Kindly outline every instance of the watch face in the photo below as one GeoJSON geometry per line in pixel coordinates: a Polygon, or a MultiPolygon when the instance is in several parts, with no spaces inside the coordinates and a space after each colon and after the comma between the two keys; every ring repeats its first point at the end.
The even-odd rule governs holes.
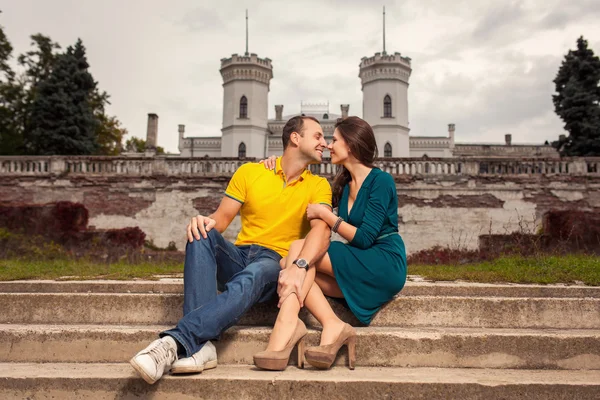
{"type": "Polygon", "coordinates": [[[299,259],[296,261],[296,265],[301,268],[307,268],[308,266],[308,264],[306,260],[304,259],[299,259]]]}

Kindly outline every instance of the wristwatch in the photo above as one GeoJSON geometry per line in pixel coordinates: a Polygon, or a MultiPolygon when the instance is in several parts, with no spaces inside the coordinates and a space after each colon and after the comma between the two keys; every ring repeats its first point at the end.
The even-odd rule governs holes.
{"type": "Polygon", "coordinates": [[[304,268],[302,269],[308,270],[309,265],[308,261],[302,258],[300,258],[293,261],[293,263],[299,268],[304,268]]]}

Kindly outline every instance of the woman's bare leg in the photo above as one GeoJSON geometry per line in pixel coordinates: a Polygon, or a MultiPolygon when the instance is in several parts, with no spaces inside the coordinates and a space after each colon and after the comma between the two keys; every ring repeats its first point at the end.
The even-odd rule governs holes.
{"type": "Polygon", "coordinates": [[[333,343],[339,336],[343,329],[345,323],[340,319],[336,315],[325,297],[324,293],[329,296],[343,298],[343,295],[333,276],[333,272],[329,255],[326,253],[322,259],[316,265],[317,272],[314,283],[318,283],[312,285],[308,293],[304,303],[306,307],[322,325],[323,329],[320,342],[320,345],[325,345],[333,343]],[[331,271],[331,275],[326,273],[331,271]],[[320,272],[325,270],[325,273],[320,272]]]}
{"type": "MultiPolygon", "coordinates": [[[[281,306],[266,351],[279,351],[285,348],[288,342],[292,336],[296,326],[300,307],[297,296],[291,293],[284,301],[281,306]]],[[[296,259],[300,252],[304,244],[304,240],[299,240],[292,243],[287,257],[283,259],[281,263],[282,269],[290,266],[292,261],[296,259]]],[[[313,284],[316,272],[315,268],[309,268],[303,284],[302,293],[307,293],[313,284]]]]}

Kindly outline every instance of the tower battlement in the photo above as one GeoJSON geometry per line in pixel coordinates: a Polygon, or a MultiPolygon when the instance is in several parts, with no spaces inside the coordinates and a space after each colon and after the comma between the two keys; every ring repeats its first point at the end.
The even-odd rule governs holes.
{"type": "Polygon", "coordinates": [[[404,57],[398,52],[393,53],[395,54],[390,54],[377,52],[374,56],[370,57],[363,57],[361,60],[360,67],[361,69],[372,65],[378,63],[401,63],[405,65],[410,68],[411,64],[411,59],[408,57],[404,57]]]}
{"type": "Polygon", "coordinates": [[[411,65],[411,59],[408,57],[404,57],[398,52],[392,54],[378,53],[371,57],[363,57],[359,66],[359,76],[363,86],[368,83],[380,79],[400,80],[407,84],[412,70],[411,65]]]}
{"type": "Polygon", "coordinates": [[[243,55],[234,54],[229,58],[225,58],[221,59],[221,65],[220,72],[223,78],[223,83],[225,84],[237,80],[253,80],[261,82],[269,86],[270,81],[273,77],[273,69],[271,60],[268,58],[260,58],[254,53],[247,56],[243,55]]]}

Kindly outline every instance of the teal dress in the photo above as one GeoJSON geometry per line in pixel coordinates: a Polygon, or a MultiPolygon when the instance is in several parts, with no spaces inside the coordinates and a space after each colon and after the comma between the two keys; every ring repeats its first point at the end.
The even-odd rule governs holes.
{"type": "Polygon", "coordinates": [[[337,282],[351,311],[363,324],[368,325],[381,306],[390,300],[404,287],[407,272],[405,247],[402,239],[398,232],[398,201],[395,182],[391,175],[374,167],[362,184],[349,214],[348,209],[349,186],[345,185],[338,207],[338,214],[345,221],[357,228],[354,238],[347,244],[340,242],[331,242],[328,252],[337,282]]]}

